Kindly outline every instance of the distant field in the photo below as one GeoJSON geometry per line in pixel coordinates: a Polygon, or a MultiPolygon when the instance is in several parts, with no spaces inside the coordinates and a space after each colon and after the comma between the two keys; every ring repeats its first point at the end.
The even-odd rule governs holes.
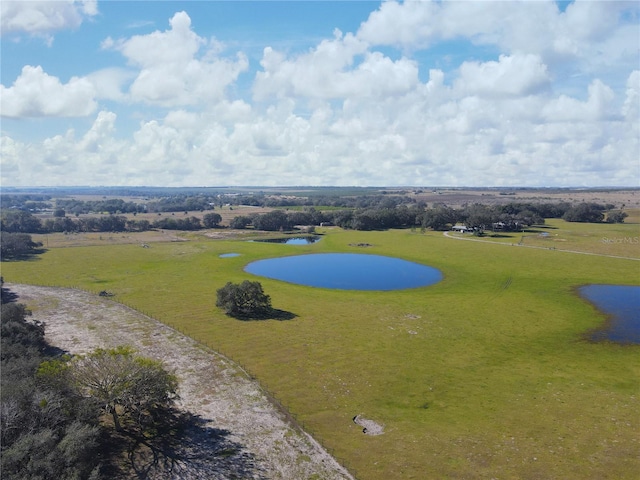
{"type": "Polygon", "coordinates": [[[319,229],[325,236],[319,243],[303,246],[248,242],[238,239],[211,239],[198,234],[179,235],[172,241],[150,243],[147,249],[136,243],[53,248],[33,261],[2,263],[4,281],[80,287],[94,292],[109,290],[114,298],[175,327],[241,363],[319,439],[363,479],[488,478],[636,479],[639,469],[640,347],[589,343],[584,334],[603,324],[605,318],[575,294],[575,287],[588,283],[640,284],[640,261],[571,253],[562,249],[640,258],[638,244],[602,240],[638,237],[640,225],[592,225],[550,221],[546,228],[526,235],[522,244],[544,248],[518,248],[522,235],[485,239],[503,244],[454,240],[438,232],[401,231],[365,232],[319,229]],[[431,287],[393,292],[350,292],[306,287],[250,276],[242,268],[252,260],[310,252],[357,252],[390,255],[434,266],[443,271],[444,281],[431,287]],[[297,315],[292,321],[239,321],[227,317],[215,307],[215,293],[225,282],[259,278],[275,307],[297,315]],[[383,435],[367,436],[351,419],[358,414],[384,425],[383,435]],[[220,258],[221,253],[241,253],[234,258],[220,258]]]}
{"type": "Polygon", "coordinates": [[[595,189],[591,190],[567,189],[546,189],[542,188],[522,189],[500,189],[444,188],[432,190],[426,190],[414,195],[427,203],[443,203],[451,207],[459,207],[465,204],[481,203],[487,205],[500,205],[513,202],[518,203],[546,203],[567,202],[571,203],[590,202],[613,205],[617,208],[640,208],[640,189],[615,189],[607,190],[595,189]]]}

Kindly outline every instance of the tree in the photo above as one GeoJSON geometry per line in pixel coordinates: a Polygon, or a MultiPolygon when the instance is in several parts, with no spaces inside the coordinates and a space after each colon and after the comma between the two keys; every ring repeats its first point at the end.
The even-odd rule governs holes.
{"type": "Polygon", "coordinates": [[[0,256],[3,258],[10,258],[37,253],[37,249],[43,245],[39,242],[33,242],[31,235],[24,233],[14,233],[0,232],[0,256]]]}
{"type": "Polygon", "coordinates": [[[462,217],[466,217],[463,221],[467,227],[472,228],[476,231],[482,232],[494,222],[497,220],[497,214],[485,205],[479,204],[473,204],[473,205],[466,207],[462,213],[462,217]]]}
{"type": "Polygon", "coordinates": [[[624,223],[624,219],[629,215],[625,212],[621,211],[612,211],[607,214],[606,221],[608,223],[624,223]]]}
{"type": "Polygon", "coordinates": [[[252,221],[251,220],[248,216],[235,216],[230,222],[230,228],[235,229],[244,229],[249,225],[250,225],[252,221]]]}
{"type": "Polygon", "coordinates": [[[222,288],[217,290],[217,297],[216,306],[224,309],[227,315],[242,318],[258,318],[263,317],[272,311],[271,300],[269,296],[264,293],[262,286],[259,282],[253,282],[246,280],[239,284],[234,284],[229,282],[222,288]]]}
{"type": "Polygon", "coordinates": [[[177,378],[165,370],[161,362],[135,355],[131,348],[121,346],[113,349],[98,349],[87,355],[73,359],[70,365],[69,374],[75,387],[82,396],[94,399],[100,403],[104,412],[111,415],[116,430],[121,430],[121,418],[133,419],[138,426],[142,426],[159,411],[172,405],[177,397],[177,378]]]}
{"type": "Polygon", "coordinates": [[[265,214],[257,215],[253,220],[254,227],[258,230],[270,231],[289,230],[293,227],[293,223],[284,211],[280,210],[275,210],[265,214]]]}
{"type": "Polygon", "coordinates": [[[203,216],[203,224],[205,228],[214,228],[218,227],[222,219],[221,215],[217,213],[208,213],[203,216]]]}
{"type": "Polygon", "coordinates": [[[604,217],[605,206],[594,203],[583,202],[568,209],[562,217],[566,221],[573,222],[598,223],[602,221],[604,217]]]}

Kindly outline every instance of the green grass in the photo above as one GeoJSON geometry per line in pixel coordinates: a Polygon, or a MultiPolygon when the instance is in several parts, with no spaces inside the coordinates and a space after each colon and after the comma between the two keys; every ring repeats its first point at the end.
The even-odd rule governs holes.
{"type": "MultiPolygon", "coordinates": [[[[640,258],[640,225],[636,223],[612,224],[593,224],[569,222],[559,219],[549,219],[542,227],[532,227],[524,232],[493,232],[487,231],[481,240],[531,247],[571,251],[575,251],[631,258],[640,258]]],[[[453,236],[469,238],[468,234],[450,234],[453,236]]]]}
{"type": "MultiPolygon", "coordinates": [[[[414,478],[634,478],[639,468],[640,347],[588,343],[583,334],[601,324],[605,318],[575,294],[575,286],[590,283],[639,284],[639,261],[487,243],[455,241],[437,233],[422,234],[410,231],[356,232],[328,229],[323,241],[305,246],[195,239],[189,242],[152,244],[147,250],[135,244],[54,249],[29,262],[3,263],[3,277],[9,282],[77,286],[93,291],[108,290],[119,300],[175,327],[240,362],[318,438],[363,479],[414,478]],[[426,288],[392,292],[351,292],[306,287],[260,278],[275,307],[298,315],[294,320],[243,322],[227,317],[215,307],[216,290],[228,282],[255,278],[241,269],[254,259],[310,252],[359,252],[391,255],[435,266],[445,274],[442,283],[426,288]],[[357,413],[386,426],[382,436],[366,436],[351,420],[357,413]],[[232,258],[218,258],[229,251],[243,254],[232,258]],[[360,242],[373,245],[366,248],[349,246],[360,242]]],[[[557,225],[557,232],[574,242],[574,249],[590,249],[589,239],[630,234],[614,225],[557,225]]]]}

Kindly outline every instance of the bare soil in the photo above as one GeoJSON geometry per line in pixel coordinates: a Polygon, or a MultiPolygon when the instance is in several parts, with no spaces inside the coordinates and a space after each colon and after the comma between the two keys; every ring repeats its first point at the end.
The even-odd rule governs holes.
{"type": "Polygon", "coordinates": [[[196,419],[187,437],[181,439],[178,447],[173,449],[171,458],[152,458],[148,455],[130,456],[131,474],[128,478],[164,479],[289,479],[294,480],[311,479],[336,480],[353,478],[337,461],[310,436],[288,420],[286,415],[272,404],[257,382],[249,377],[236,364],[165,325],[111,300],[77,290],[14,284],[4,285],[33,311],[32,319],[45,322],[46,339],[51,344],[71,354],[84,354],[98,347],[109,348],[121,345],[130,345],[142,356],[161,360],[167,368],[178,376],[180,382],[178,407],[196,419]]]}

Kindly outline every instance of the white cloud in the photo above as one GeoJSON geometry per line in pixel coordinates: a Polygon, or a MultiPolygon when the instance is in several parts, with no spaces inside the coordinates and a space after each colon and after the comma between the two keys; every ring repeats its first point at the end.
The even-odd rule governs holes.
{"type": "Polygon", "coordinates": [[[140,70],[130,87],[129,94],[132,101],[168,107],[192,105],[199,105],[222,100],[225,94],[225,88],[237,79],[240,73],[248,69],[248,61],[245,55],[239,52],[235,60],[216,57],[221,48],[221,44],[213,39],[208,41],[191,30],[191,20],[185,12],[178,12],[170,20],[171,29],[119,40],[108,38],[102,44],[104,49],[114,49],[122,53],[128,60],[131,66],[140,70]],[[204,50],[203,56],[198,56],[200,50],[204,50]]]}
{"type": "Polygon", "coordinates": [[[254,86],[254,98],[261,100],[274,96],[281,98],[289,96],[295,97],[300,96],[323,98],[336,98],[355,93],[345,73],[346,69],[352,66],[356,56],[364,54],[367,49],[367,45],[350,34],[343,36],[341,32],[335,30],[333,40],[324,40],[312,51],[289,60],[281,53],[274,50],[269,46],[264,49],[263,58],[260,63],[264,70],[256,74],[254,86]]]}
{"type": "Polygon", "coordinates": [[[120,52],[130,65],[103,69],[64,84],[38,67],[26,67],[11,88],[2,87],[2,114],[6,117],[96,115],[91,125],[23,143],[4,132],[2,140],[2,181],[12,185],[54,184],[261,185],[306,184],[323,185],[628,185],[637,182],[640,81],[633,35],[639,28],[620,17],[629,14],[630,4],[605,5],[571,4],[564,14],[551,2],[384,2],[354,34],[338,32],[304,53],[291,53],[266,46],[252,86],[253,99],[234,99],[230,93],[240,88],[239,75],[250,67],[244,54],[224,58],[225,46],[213,38],[203,38],[193,31],[189,16],[182,11],[171,17],[169,30],[102,42],[104,49],[120,52]],[[411,54],[447,38],[498,47],[495,60],[480,60],[469,55],[445,72],[411,54]],[[126,110],[120,112],[118,104],[135,105],[140,123],[131,131],[121,130],[131,119],[126,110]],[[109,100],[112,111],[97,111],[96,99],[109,100]],[[377,47],[401,44],[403,51],[377,47]]]}
{"type": "Polygon", "coordinates": [[[531,54],[525,55],[516,54],[512,56],[501,55],[498,62],[493,61],[481,63],[477,62],[464,62],[460,67],[460,77],[456,83],[456,87],[467,93],[494,97],[511,96],[524,96],[540,92],[550,84],[550,77],[546,67],[539,56],[531,54]]]}
{"type": "Polygon", "coordinates": [[[369,43],[375,45],[393,45],[412,46],[417,43],[422,44],[427,44],[433,39],[442,35],[438,19],[441,14],[441,6],[437,3],[428,1],[424,2],[410,1],[401,4],[394,1],[382,2],[378,10],[372,12],[366,22],[362,23],[356,36],[369,43]]]}
{"type": "Polygon", "coordinates": [[[98,15],[97,0],[67,1],[8,0],[0,2],[1,20],[1,27],[2,35],[20,34],[24,33],[43,37],[50,41],[52,40],[51,34],[55,31],[78,28],[85,19],[98,15]]]}
{"type": "Polygon", "coordinates": [[[254,85],[254,99],[263,100],[274,96],[278,98],[293,97],[305,97],[315,99],[328,99],[370,97],[377,98],[404,94],[418,85],[418,66],[414,61],[404,58],[393,61],[379,52],[368,51],[367,44],[350,34],[343,35],[337,30],[332,40],[324,40],[314,49],[308,53],[288,59],[282,53],[275,51],[270,47],[265,48],[261,65],[264,70],[257,73],[254,85]]]}
{"type": "Polygon", "coordinates": [[[622,111],[623,116],[629,121],[637,126],[640,121],[640,70],[635,70],[628,77],[626,85],[626,96],[622,111]]]}
{"type": "Polygon", "coordinates": [[[35,67],[26,65],[22,70],[21,74],[10,88],[0,85],[0,108],[2,116],[16,118],[50,116],[64,117],[85,116],[91,114],[97,107],[94,97],[96,93],[93,84],[84,78],[72,77],[67,84],[62,84],[58,78],[46,74],[40,66],[35,67]]]}
{"type": "Polygon", "coordinates": [[[127,84],[135,78],[136,73],[131,70],[116,67],[106,68],[91,73],[85,77],[95,88],[97,98],[124,102],[127,101],[127,96],[124,90],[127,84]]]}
{"type": "Polygon", "coordinates": [[[77,144],[77,147],[84,152],[98,152],[103,146],[105,142],[108,143],[115,130],[115,126],[116,114],[112,112],[101,111],[90,129],[77,144]]]}
{"type": "MultiPolygon", "coordinates": [[[[304,117],[296,113],[296,102],[286,98],[261,111],[243,102],[220,103],[215,111],[197,113],[182,109],[168,112],[164,118],[142,122],[134,135],[122,140],[115,140],[116,116],[109,112],[99,112],[92,126],[77,139],[73,131],[30,145],[3,138],[3,178],[13,178],[11,183],[34,184],[34,174],[21,158],[28,152],[29,162],[46,165],[38,183],[71,184],[82,178],[93,184],[232,185],[271,185],[294,184],[336,185],[565,185],[628,185],[635,180],[639,150],[636,126],[614,110],[617,104],[611,88],[596,79],[583,93],[587,100],[548,93],[498,99],[473,95],[441,84],[441,72],[432,71],[430,81],[407,94],[386,100],[361,98],[351,99],[340,107],[321,101],[304,117]]],[[[635,71],[628,79],[627,105],[634,105],[640,75],[635,71]]]]}
{"type": "Polygon", "coordinates": [[[463,1],[441,2],[428,1],[384,2],[360,27],[357,37],[373,45],[396,45],[411,50],[427,47],[439,41],[464,38],[476,44],[499,46],[506,54],[524,52],[541,55],[544,60],[566,61],[567,56],[592,61],[594,54],[599,56],[601,62],[618,60],[622,53],[627,60],[637,54],[638,38],[638,2],[626,1],[575,1],[568,6],[565,12],[561,12],[555,2],[549,1],[515,1],[501,2],[463,1]]]}
{"type": "Polygon", "coordinates": [[[546,106],[542,109],[542,118],[548,122],[595,122],[601,120],[606,120],[614,114],[614,108],[613,101],[615,97],[614,93],[612,89],[599,80],[595,80],[588,86],[588,99],[584,102],[574,98],[563,95],[548,102],[546,106]]]}

